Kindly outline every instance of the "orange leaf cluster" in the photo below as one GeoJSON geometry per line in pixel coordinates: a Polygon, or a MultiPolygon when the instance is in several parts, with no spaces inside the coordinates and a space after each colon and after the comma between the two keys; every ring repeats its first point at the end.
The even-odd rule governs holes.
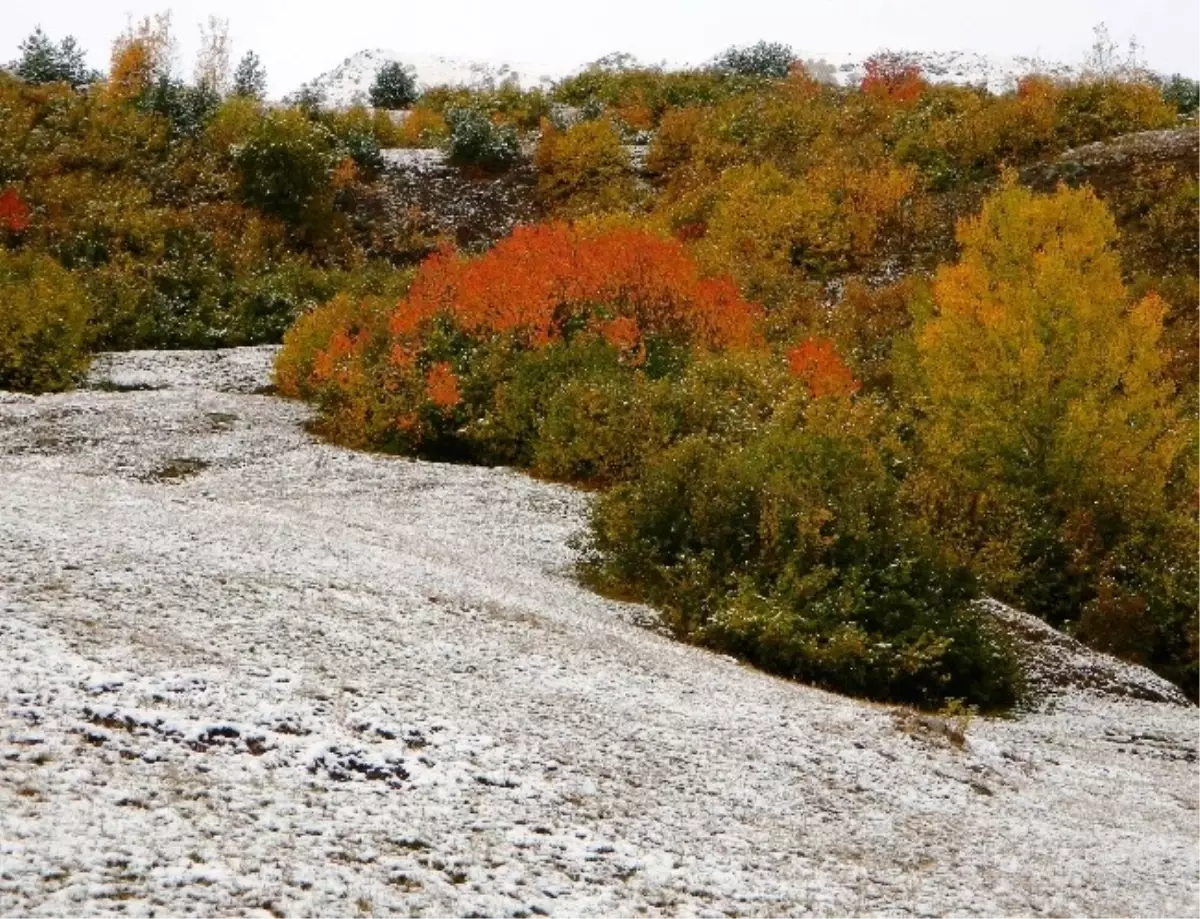
{"type": "Polygon", "coordinates": [[[833,342],[826,338],[809,338],[787,352],[787,358],[790,372],[803,381],[814,398],[829,396],[847,396],[857,391],[860,384],[838,354],[833,342]]]}
{"type": "Polygon", "coordinates": [[[514,335],[532,348],[562,340],[568,330],[600,320],[626,318],[641,335],[659,335],[713,348],[746,346],[755,343],[760,310],[740,296],[730,279],[704,279],[682,243],[641,230],[624,228],[590,231],[562,223],[520,227],[481,258],[466,261],[444,249],[421,265],[406,301],[401,303],[390,325],[394,336],[404,337],[429,317],[447,313],[466,333],[478,335],[514,335]]]}
{"type": "Polygon", "coordinates": [[[870,96],[903,104],[913,103],[920,98],[926,87],[919,67],[907,61],[901,56],[890,54],[879,54],[868,59],[865,64],[865,74],[860,85],[861,91],[870,96]]]}
{"type": "Polygon", "coordinates": [[[458,380],[449,362],[440,362],[433,365],[429,370],[426,377],[426,388],[430,402],[439,409],[450,409],[462,402],[458,386],[458,380]]]}
{"type": "Polygon", "coordinates": [[[30,220],[30,209],[13,188],[7,188],[0,195],[0,227],[15,233],[21,232],[27,228],[30,220]]]}

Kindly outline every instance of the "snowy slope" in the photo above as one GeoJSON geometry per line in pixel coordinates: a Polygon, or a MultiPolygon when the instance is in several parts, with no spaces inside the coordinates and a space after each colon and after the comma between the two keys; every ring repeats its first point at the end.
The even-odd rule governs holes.
{"type": "Polygon", "coordinates": [[[1053,689],[1034,710],[1011,719],[975,719],[960,744],[933,719],[788,683],[640,627],[651,612],[591,595],[572,579],[569,539],[579,528],[587,496],[510,472],[359,454],[316,442],[303,431],[307,408],[262,394],[272,349],[116,355],[96,369],[97,391],[0,400],[0,915],[831,915],[1197,915],[1196,708],[1122,696],[1126,686],[1163,694],[1158,680],[1101,661],[1031,627],[1028,641],[1052,646],[1053,689]]]}

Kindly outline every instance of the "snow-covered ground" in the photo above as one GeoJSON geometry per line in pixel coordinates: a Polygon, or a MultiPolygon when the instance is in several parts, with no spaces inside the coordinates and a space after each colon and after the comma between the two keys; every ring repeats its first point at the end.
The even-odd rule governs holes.
{"type": "Polygon", "coordinates": [[[271,350],[123,355],[100,362],[95,390],[35,398],[0,394],[0,914],[104,913],[562,915],[1034,914],[1197,915],[1197,710],[1120,696],[1109,681],[1049,694],[1035,710],[1009,720],[974,719],[959,744],[941,721],[784,682],[657,634],[648,610],[595,597],[572,581],[568,538],[579,529],[584,496],[509,472],[357,454],[316,442],[301,429],[307,409],[263,394],[271,350]]]}

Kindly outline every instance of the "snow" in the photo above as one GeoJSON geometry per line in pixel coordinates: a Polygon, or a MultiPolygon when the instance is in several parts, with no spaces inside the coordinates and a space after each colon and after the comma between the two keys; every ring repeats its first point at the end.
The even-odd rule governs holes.
{"type": "Polygon", "coordinates": [[[506,81],[514,81],[525,90],[548,85],[557,78],[555,69],[528,62],[508,62],[479,60],[418,52],[399,52],[383,49],[369,49],[358,52],[315,79],[309,85],[324,92],[328,103],[335,106],[349,106],[355,104],[369,104],[369,90],[380,68],[388,62],[400,62],[413,70],[420,90],[439,86],[455,86],[479,89],[497,88],[506,81]]]}
{"type": "MultiPolygon", "coordinates": [[[[369,90],[380,68],[387,62],[399,62],[414,70],[420,90],[440,86],[455,86],[479,89],[495,88],[509,80],[524,89],[549,88],[554,82],[587,69],[586,65],[571,69],[533,62],[472,59],[421,52],[399,52],[387,49],[361,50],[311,81],[309,85],[324,92],[327,103],[338,108],[369,103],[369,90]]],[[[1077,77],[1083,68],[1026,56],[996,56],[964,51],[909,51],[889,52],[881,49],[879,53],[894,54],[920,66],[926,78],[932,81],[986,86],[993,92],[1012,90],[1020,77],[1033,73],[1062,78],[1077,77]]],[[[797,51],[797,55],[817,79],[842,85],[855,85],[863,79],[865,59],[848,53],[797,51]]],[[[710,62],[661,62],[653,65],[634,61],[631,66],[657,66],[669,71],[706,65],[710,62]]]]}
{"type": "Polygon", "coordinates": [[[841,697],[773,678],[644,628],[651,611],[598,598],[572,580],[569,538],[579,530],[587,496],[510,472],[358,454],[317,442],[304,432],[307,408],[262,394],[273,350],[115,354],[98,363],[91,390],[33,398],[0,396],[0,915],[199,913],[512,915],[1039,914],[1197,915],[1197,710],[1125,691],[1155,678],[1043,635],[1060,652],[1056,672],[1109,674],[1105,680],[1049,684],[1038,705],[1009,719],[972,719],[960,744],[940,718],[841,697]]]}

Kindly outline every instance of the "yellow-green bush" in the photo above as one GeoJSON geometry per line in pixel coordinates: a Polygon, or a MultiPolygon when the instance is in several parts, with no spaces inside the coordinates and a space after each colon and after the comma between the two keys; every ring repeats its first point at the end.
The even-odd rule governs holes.
{"type": "Polygon", "coordinates": [[[634,199],[636,190],[628,156],[612,123],[607,118],[579,123],[561,132],[548,122],[543,123],[541,136],[534,159],[538,174],[537,194],[542,203],[556,213],[566,216],[578,216],[628,208],[634,199]]]}
{"type": "Polygon", "coordinates": [[[88,367],[88,324],[90,312],[85,292],[72,276],[49,257],[31,252],[14,253],[0,249],[0,389],[12,389],[37,393],[67,389],[76,383],[88,367]]]}

